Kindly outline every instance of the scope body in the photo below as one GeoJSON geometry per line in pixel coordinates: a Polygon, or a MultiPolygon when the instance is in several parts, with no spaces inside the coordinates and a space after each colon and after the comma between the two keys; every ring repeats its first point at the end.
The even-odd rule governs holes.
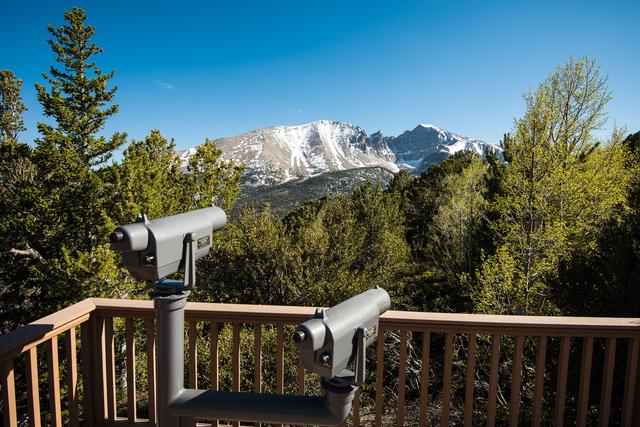
{"type": "Polygon", "coordinates": [[[112,248],[121,252],[125,266],[137,280],[155,282],[175,272],[183,267],[185,246],[185,238],[189,235],[193,238],[194,252],[194,260],[207,255],[212,244],[212,234],[225,226],[227,220],[225,212],[217,207],[210,207],[149,221],[146,217],[137,222],[115,228],[111,236],[112,248]]]}
{"type": "Polygon", "coordinates": [[[384,289],[377,288],[368,290],[326,310],[318,310],[313,318],[299,325],[296,329],[299,338],[296,339],[303,363],[306,369],[317,373],[324,378],[329,379],[341,373],[356,356],[358,346],[356,342],[359,328],[363,330],[364,336],[363,351],[375,340],[378,330],[379,316],[385,312],[390,306],[390,297],[384,289]]]}

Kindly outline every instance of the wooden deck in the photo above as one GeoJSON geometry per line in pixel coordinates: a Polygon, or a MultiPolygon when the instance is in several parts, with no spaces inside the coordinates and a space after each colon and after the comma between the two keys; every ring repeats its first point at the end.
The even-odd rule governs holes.
{"type": "MultiPolygon", "coordinates": [[[[498,407],[509,408],[506,418],[511,426],[521,425],[525,419],[535,427],[550,422],[544,415],[552,413],[554,425],[565,425],[567,413],[577,425],[598,424],[640,425],[639,382],[640,318],[614,318],[506,316],[388,311],[380,319],[380,333],[385,335],[374,348],[376,364],[369,371],[370,384],[366,410],[358,392],[350,425],[389,425],[430,425],[435,414],[440,425],[463,424],[470,427],[481,418],[483,424],[496,425],[498,407]],[[532,355],[524,351],[534,348],[532,355]],[[384,369],[393,369],[393,376],[384,369]],[[526,391],[525,383],[533,387],[526,391]]],[[[0,337],[0,359],[3,425],[12,427],[26,421],[28,425],[117,425],[128,426],[155,425],[155,353],[153,301],[88,299],[0,337]],[[47,396],[41,395],[40,370],[46,370],[47,396]],[[145,376],[144,389],[136,388],[138,374],[145,376]],[[137,412],[138,407],[145,407],[144,420],[137,412]]],[[[231,391],[264,391],[266,371],[275,377],[273,391],[305,393],[306,372],[300,364],[285,356],[288,329],[313,315],[314,307],[187,303],[186,316],[188,384],[195,389],[203,379],[197,369],[207,366],[208,377],[204,387],[219,388],[222,369],[229,369],[231,391]],[[220,348],[223,327],[230,341],[230,365],[221,366],[220,348]],[[275,341],[272,364],[264,358],[267,330],[275,341]],[[247,370],[247,360],[251,360],[252,388],[242,387],[242,369],[247,370]],[[247,359],[247,340],[251,338],[251,357],[247,359]],[[199,354],[198,347],[206,348],[208,354],[199,354]],[[296,375],[284,375],[295,369],[296,375]]]]}

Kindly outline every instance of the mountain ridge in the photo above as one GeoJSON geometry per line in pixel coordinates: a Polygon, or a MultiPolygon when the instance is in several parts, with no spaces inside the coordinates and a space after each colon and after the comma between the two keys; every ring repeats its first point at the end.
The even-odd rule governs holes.
{"type": "MultiPolygon", "coordinates": [[[[381,167],[394,173],[403,168],[418,173],[427,168],[429,164],[439,162],[460,150],[470,150],[483,157],[489,148],[502,152],[499,147],[474,138],[465,137],[430,124],[421,124],[396,136],[385,136],[379,130],[369,135],[360,127],[347,122],[319,120],[309,123],[292,126],[273,126],[257,129],[233,136],[218,138],[213,141],[222,150],[222,159],[245,165],[245,173],[241,183],[242,187],[257,187],[265,185],[275,185],[316,176],[329,172],[371,167],[381,167]]],[[[184,167],[195,151],[195,147],[178,153],[184,167]]]]}

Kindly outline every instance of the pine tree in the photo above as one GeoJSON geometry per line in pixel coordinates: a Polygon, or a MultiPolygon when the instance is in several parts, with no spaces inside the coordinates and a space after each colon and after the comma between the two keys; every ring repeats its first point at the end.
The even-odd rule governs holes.
{"type": "Polygon", "coordinates": [[[22,102],[21,93],[22,82],[10,71],[4,69],[0,74],[0,267],[0,334],[6,332],[15,326],[32,319],[29,314],[37,305],[38,289],[30,286],[27,280],[30,268],[42,259],[40,253],[23,238],[29,233],[30,222],[28,219],[31,211],[41,195],[37,181],[37,170],[31,159],[32,151],[28,145],[18,142],[19,133],[25,129],[22,116],[26,108],[22,102]]]}
{"type": "Polygon", "coordinates": [[[22,100],[21,95],[22,81],[16,78],[15,74],[11,71],[7,70],[0,70],[0,143],[3,147],[7,147],[18,142],[18,137],[19,133],[25,130],[24,123],[21,117],[27,109],[22,100]]]}
{"type": "Polygon", "coordinates": [[[23,242],[41,255],[41,260],[30,269],[29,283],[40,290],[40,312],[51,312],[88,296],[131,296],[131,282],[126,280],[116,255],[110,249],[107,236],[115,225],[108,212],[114,203],[112,165],[104,164],[114,149],[122,145],[127,135],[116,133],[108,140],[98,135],[108,118],[117,111],[117,105],[107,105],[112,101],[116,89],[106,89],[113,72],[104,76],[92,58],[102,50],[92,42],[94,27],[84,25],[86,17],[84,10],[75,8],[63,14],[67,23],[58,28],[48,26],[52,37],[49,42],[60,68],[53,66],[43,75],[49,83],[49,88],[36,84],[38,98],[46,115],[54,120],[54,124],[39,123],[38,128],[42,136],[37,141],[31,157],[37,171],[37,186],[34,190],[38,192],[24,222],[28,225],[27,232],[21,235],[23,242]]]}
{"type": "Polygon", "coordinates": [[[36,84],[37,95],[46,115],[55,119],[56,123],[55,127],[39,122],[38,127],[44,138],[75,152],[82,163],[93,166],[102,164],[111,157],[112,151],[121,146],[126,140],[126,134],[116,133],[107,140],[98,134],[103,128],[107,119],[118,111],[118,106],[114,104],[109,105],[113,100],[117,87],[107,88],[110,79],[114,77],[114,72],[103,74],[92,58],[103,51],[91,40],[96,31],[92,25],[85,25],[86,15],[85,10],[74,8],[64,13],[64,17],[69,23],[58,28],[50,24],[48,29],[52,36],[48,42],[56,56],[56,60],[62,67],[51,66],[49,73],[42,74],[50,85],[50,90],[40,84],[36,84]]]}

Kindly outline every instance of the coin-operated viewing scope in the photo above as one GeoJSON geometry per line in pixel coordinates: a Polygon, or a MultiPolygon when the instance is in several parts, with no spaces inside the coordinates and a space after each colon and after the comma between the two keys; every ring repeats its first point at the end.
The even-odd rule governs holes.
{"type": "Polygon", "coordinates": [[[125,266],[134,277],[140,281],[157,282],[182,268],[185,269],[184,288],[190,289],[195,284],[195,260],[207,255],[212,245],[212,234],[225,226],[227,220],[225,212],[216,206],[156,219],[150,221],[145,215],[141,215],[136,222],[116,228],[110,236],[112,248],[121,252],[125,266]]]}
{"type": "Polygon", "coordinates": [[[384,289],[377,288],[368,290],[326,310],[317,309],[313,318],[297,326],[293,338],[297,345],[305,368],[318,374],[325,379],[339,378],[349,383],[361,385],[365,380],[366,357],[366,348],[377,338],[379,316],[388,310],[390,306],[390,297],[384,289]],[[347,365],[355,360],[355,373],[346,370],[347,365]]]}

